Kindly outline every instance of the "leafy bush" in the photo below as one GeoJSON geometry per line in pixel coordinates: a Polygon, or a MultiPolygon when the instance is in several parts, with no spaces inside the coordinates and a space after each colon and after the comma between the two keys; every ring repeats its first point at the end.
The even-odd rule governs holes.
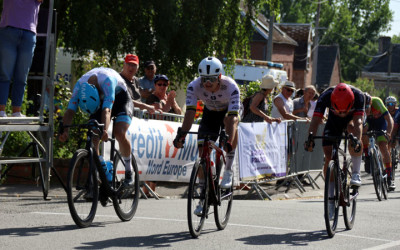
{"type": "MultiPolygon", "coordinates": [[[[388,95],[385,93],[387,93],[387,89],[385,88],[381,89],[377,89],[374,84],[374,81],[366,78],[359,78],[354,82],[348,83],[358,88],[364,92],[366,92],[370,94],[371,96],[375,96],[380,98],[384,101],[388,95]]],[[[389,91],[389,95],[396,96],[393,92],[389,91]]]]}

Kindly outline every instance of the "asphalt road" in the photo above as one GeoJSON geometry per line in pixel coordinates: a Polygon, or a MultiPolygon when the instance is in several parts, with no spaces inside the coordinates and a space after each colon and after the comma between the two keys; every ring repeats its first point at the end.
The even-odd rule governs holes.
{"type": "Polygon", "coordinates": [[[365,176],[358,200],[356,220],[353,230],[346,231],[342,215],[339,219],[338,232],[333,239],[327,237],[324,221],[322,197],[267,201],[259,200],[234,200],[230,221],[226,229],[222,231],[217,230],[212,216],[207,220],[202,233],[198,239],[192,239],[188,231],[186,216],[186,200],[177,198],[167,199],[141,199],[134,219],[129,222],[121,222],[116,215],[112,206],[104,207],[99,206],[93,225],[85,229],[78,229],[72,219],[64,196],[55,197],[50,201],[44,201],[38,196],[26,196],[6,195],[0,192],[0,249],[93,249],[110,248],[114,249],[137,248],[209,249],[282,249],[297,247],[311,249],[400,249],[400,184],[397,180],[398,191],[390,193],[389,200],[379,202],[374,192],[371,178],[365,176]]]}

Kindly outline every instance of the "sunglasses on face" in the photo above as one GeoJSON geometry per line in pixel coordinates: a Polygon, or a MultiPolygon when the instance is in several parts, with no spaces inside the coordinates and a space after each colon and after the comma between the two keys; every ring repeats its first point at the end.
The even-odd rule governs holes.
{"type": "Polygon", "coordinates": [[[387,103],[387,106],[395,106],[397,104],[395,103],[387,103]]]}
{"type": "Polygon", "coordinates": [[[167,87],[169,85],[166,83],[160,83],[156,85],[158,86],[162,86],[167,87]]]}
{"type": "Polygon", "coordinates": [[[285,88],[286,90],[287,91],[291,93],[295,92],[294,91],[293,89],[285,88]]]}
{"type": "Polygon", "coordinates": [[[218,76],[210,76],[208,77],[201,77],[201,79],[202,83],[206,83],[207,81],[214,82],[218,79],[218,76]]]}

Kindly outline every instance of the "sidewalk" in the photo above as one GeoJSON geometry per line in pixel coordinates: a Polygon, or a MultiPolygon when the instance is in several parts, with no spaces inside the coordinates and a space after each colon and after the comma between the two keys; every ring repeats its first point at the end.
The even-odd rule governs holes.
{"type": "MultiPolygon", "coordinates": [[[[303,185],[306,191],[302,193],[296,186],[292,185],[286,193],[287,186],[283,186],[276,190],[275,182],[266,183],[258,185],[271,197],[272,200],[297,199],[306,199],[319,198],[323,197],[323,193],[324,183],[321,177],[315,180],[320,188],[319,190],[316,186],[314,190],[310,185],[303,185]]],[[[9,184],[0,186],[0,197],[20,197],[43,198],[42,189],[40,185],[30,184],[9,184]]],[[[162,198],[160,199],[178,199],[185,198],[184,195],[188,185],[187,183],[158,182],[157,185],[156,191],[162,198]]],[[[261,198],[255,191],[249,193],[249,190],[234,190],[234,199],[260,200],[261,198]]],[[[49,198],[59,198],[63,199],[66,198],[66,194],[63,188],[57,185],[58,186],[51,186],[48,195],[49,198]]],[[[247,186],[251,189],[251,183],[247,186]]],[[[311,175],[315,178],[316,174],[311,175]]],[[[266,201],[269,198],[264,197],[266,201]]]]}

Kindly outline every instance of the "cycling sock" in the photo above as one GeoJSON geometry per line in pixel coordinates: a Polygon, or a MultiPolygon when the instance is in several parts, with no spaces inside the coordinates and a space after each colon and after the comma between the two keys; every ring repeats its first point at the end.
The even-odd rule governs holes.
{"type": "Polygon", "coordinates": [[[130,155],[127,157],[122,156],[123,161],[124,159],[125,167],[125,171],[129,171],[132,172],[133,170],[131,163],[131,157],[130,155]]]}
{"type": "Polygon", "coordinates": [[[352,173],[355,173],[360,174],[360,169],[362,158],[362,156],[351,156],[351,159],[353,164],[352,173]]]}
{"type": "Polygon", "coordinates": [[[226,170],[232,170],[232,166],[234,161],[235,155],[235,150],[232,150],[232,151],[226,154],[226,170]]]}

